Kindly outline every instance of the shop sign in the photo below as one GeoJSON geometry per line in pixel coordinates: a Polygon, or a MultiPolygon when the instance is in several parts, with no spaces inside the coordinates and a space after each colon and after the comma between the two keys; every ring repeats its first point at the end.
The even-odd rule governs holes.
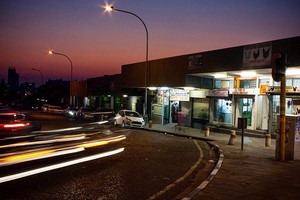
{"type": "Polygon", "coordinates": [[[270,66],[271,64],[272,47],[272,43],[270,42],[266,42],[268,43],[263,43],[245,46],[244,45],[243,60],[243,66],[246,67],[265,66],[270,66]]]}
{"type": "Polygon", "coordinates": [[[230,89],[229,93],[232,94],[248,95],[255,95],[257,93],[257,89],[255,88],[233,88],[235,89],[230,89]]]}
{"type": "Polygon", "coordinates": [[[197,91],[193,90],[191,91],[190,92],[190,97],[193,98],[206,98],[206,91],[197,91]]]}
{"type": "Polygon", "coordinates": [[[177,89],[170,89],[170,101],[189,101],[190,99],[189,95],[189,91],[177,89]]]}
{"type": "MultiPolygon", "coordinates": [[[[279,86],[268,86],[267,89],[267,93],[280,93],[281,91],[281,87],[279,86]]],[[[286,92],[291,93],[299,93],[300,91],[300,86],[286,86],[286,92]]]]}
{"type": "Polygon", "coordinates": [[[207,94],[208,97],[227,97],[229,96],[228,91],[229,90],[223,90],[225,89],[219,90],[221,89],[217,89],[213,90],[209,90],[207,94]]]}
{"type": "Polygon", "coordinates": [[[193,70],[202,68],[203,64],[203,55],[201,54],[196,54],[198,55],[193,55],[188,57],[188,70],[193,70]]]}

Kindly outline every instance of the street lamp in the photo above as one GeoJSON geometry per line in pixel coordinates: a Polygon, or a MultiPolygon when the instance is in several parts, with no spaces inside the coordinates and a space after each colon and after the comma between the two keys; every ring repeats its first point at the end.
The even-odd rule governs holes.
{"type": "Polygon", "coordinates": [[[54,52],[53,50],[49,50],[48,53],[50,55],[54,55],[52,54],[57,55],[58,55],[66,57],[69,61],[71,66],[71,71],[70,86],[70,106],[74,105],[73,104],[73,97],[71,95],[72,89],[71,89],[73,78],[73,65],[71,59],[66,55],[62,53],[54,52]]]}
{"type": "Polygon", "coordinates": [[[117,11],[129,14],[134,16],[139,19],[142,23],[145,29],[146,33],[146,58],[145,75],[145,102],[144,115],[146,115],[148,114],[147,105],[147,88],[148,70],[149,66],[148,61],[148,30],[143,20],[137,15],[131,12],[123,10],[117,9],[110,5],[103,6],[107,12],[117,11]]]}
{"type": "Polygon", "coordinates": [[[35,68],[32,68],[32,70],[37,71],[40,73],[42,81],[42,86],[43,84],[43,75],[41,71],[35,68]]]}

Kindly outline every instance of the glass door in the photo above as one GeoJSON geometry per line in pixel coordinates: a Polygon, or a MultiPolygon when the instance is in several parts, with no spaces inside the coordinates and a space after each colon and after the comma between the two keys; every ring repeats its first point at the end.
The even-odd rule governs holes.
{"type": "Polygon", "coordinates": [[[245,98],[241,99],[242,101],[242,116],[243,118],[247,118],[247,126],[250,127],[252,126],[252,107],[253,99],[251,98],[245,98]]]}
{"type": "Polygon", "coordinates": [[[236,126],[238,123],[238,118],[246,118],[247,120],[247,127],[250,128],[252,127],[252,116],[253,102],[254,102],[253,98],[237,98],[236,101],[236,126]]]}

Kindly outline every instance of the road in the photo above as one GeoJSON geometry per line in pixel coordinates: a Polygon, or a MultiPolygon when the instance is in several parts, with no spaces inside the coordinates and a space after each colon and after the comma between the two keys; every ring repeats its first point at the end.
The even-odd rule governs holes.
{"type": "MultiPolygon", "coordinates": [[[[152,132],[140,129],[124,129],[115,127],[100,125],[86,125],[85,130],[93,130],[90,132],[96,132],[100,135],[108,132],[115,136],[116,135],[126,137],[126,139],[111,146],[113,147],[102,147],[92,148],[87,151],[77,153],[70,155],[41,160],[9,166],[2,168],[2,177],[6,173],[13,171],[32,169],[38,167],[52,166],[61,163],[65,163],[71,160],[85,158],[93,155],[97,155],[115,149],[125,148],[124,150],[114,155],[88,161],[60,168],[11,181],[0,183],[0,199],[96,199],[100,200],[113,199],[180,199],[190,192],[206,178],[212,169],[216,160],[216,156],[206,142],[152,132]]],[[[59,128],[85,125],[75,120],[68,120],[58,116],[48,116],[40,115],[38,117],[42,124],[42,130],[51,130],[51,128],[59,128]]]]}

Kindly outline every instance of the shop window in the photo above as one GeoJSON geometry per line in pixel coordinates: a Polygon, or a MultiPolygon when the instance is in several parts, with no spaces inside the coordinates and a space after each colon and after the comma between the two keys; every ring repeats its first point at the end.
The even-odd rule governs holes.
{"type": "Polygon", "coordinates": [[[270,79],[259,79],[259,85],[262,84],[269,84],[270,83],[270,79]]]}
{"type": "Polygon", "coordinates": [[[300,79],[293,79],[293,86],[300,86],[300,79]]]}
{"type": "Polygon", "coordinates": [[[215,80],[214,83],[214,87],[215,89],[228,88],[233,88],[233,80],[215,80]]]}
{"type": "Polygon", "coordinates": [[[240,80],[240,87],[243,88],[256,88],[256,79],[254,80],[255,79],[251,80],[240,80]]]}
{"type": "Polygon", "coordinates": [[[231,100],[223,99],[215,99],[214,110],[214,121],[220,122],[222,123],[231,124],[232,122],[232,104],[231,100]]]}
{"type": "Polygon", "coordinates": [[[292,79],[286,79],[286,86],[292,86],[293,85],[292,82],[293,82],[292,79]]]}
{"type": "Polygon", "coordinates": [[[207,120],[208,122],[209,118],[209,99],[196,99],[194,100],[193,109],[193,117],[194,119],[207,120]]]}

